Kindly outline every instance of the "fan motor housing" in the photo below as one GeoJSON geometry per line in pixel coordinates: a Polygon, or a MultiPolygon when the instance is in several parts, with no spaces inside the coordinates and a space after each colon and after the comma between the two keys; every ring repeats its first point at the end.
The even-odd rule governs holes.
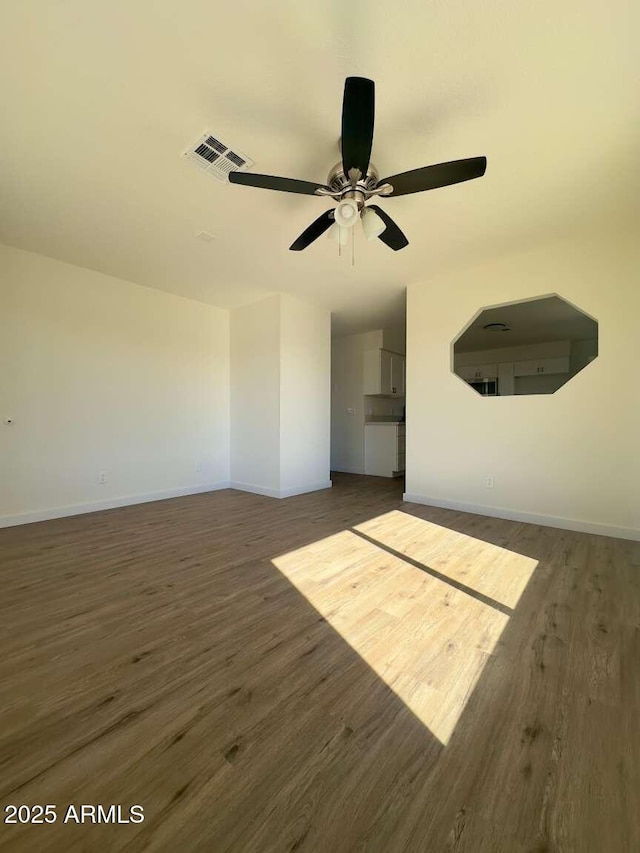
{"type": "Polygon", "coordinates": [[[339,161],[330,171],[327,180],[327,184],[335,193],[334,198],[338,199],[351,198],[357,203],[360,208],[364,205],[365,199],[376,186],[379,179],[379,174],[374,165],[370,163],[366,175],[364,179],[359,179],[354,187],[348,176],[344,173],[343,164],[339,161]]]}
{"type": "Polygon", "coordinates": [[[393,193],[393,187],[387,183],[379,185],[379,173],[373,164],[369,163],[366,175],[363,179],[357,169],[351,180],[344,172],[342,163],[337,163],[329,173],[326,187],[320,187],[315,190],[316,195],[332,197],[337,201],[347,198],[354,199],[361,210],[365,203],[373,195],[386,196],[393,193]]]}

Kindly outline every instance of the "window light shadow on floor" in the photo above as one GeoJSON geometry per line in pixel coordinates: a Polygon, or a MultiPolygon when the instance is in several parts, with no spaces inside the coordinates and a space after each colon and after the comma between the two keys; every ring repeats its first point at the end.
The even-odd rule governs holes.
{"type": "Polygon", "coordinates": [[[443,744],[447,743],[480,676],[537,565],[536,560],[399,511],[392,511],[273,559],[275,566],[443,744]]]}

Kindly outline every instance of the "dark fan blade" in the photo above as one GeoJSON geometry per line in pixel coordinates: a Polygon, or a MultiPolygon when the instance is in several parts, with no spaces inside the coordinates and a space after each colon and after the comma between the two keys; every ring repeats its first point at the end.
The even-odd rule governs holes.
{"type": "Polygon", "coordinates": [[[352,168],[359,169],[363,178],[368,170],[373,138],[375,103],[375,87],[374,82],[366,78],[354,77],[348,77],[345,82],[342,117],[342,135],[341,139],[343,166],[345,175],[349,176],[349,172],[352,168]]]}
{"type": "Polygon", "coordinates": [[[404,234],[393,220],[377,205],[372,204],[367,206],[373,210],[382,218],[386,225],[385,230],[377,237],[384,243],[395,251],[397,251],[407,246],[409,242],[404,234]]]}
{"type": "Polygon", "coordinates": [[[300,251],[304,249],[323,234],[334,222],[333,213],[334,215],[334,208],[331,208],[315,220],[294,242],[290,247],[290,251],[300,251]]]}
{"type": "Polygon", "coordinates": [[[258,174],[247,172],[234,172],[229,173],[229,180],[231,183],[286,192],[310,195],[314,195],[318,188],[327,188],[322,184],[315,183],[293,179],[258,174]]]}
{"type": "Polygon", "coordinates": [[[428,166],[392,176],[380,181],[378,185],[390,183],[394,191],[388,197],[399,196],[438,188],[481,177],[485,173],[487,162],[486,157],[478,157],[428,166]]]}

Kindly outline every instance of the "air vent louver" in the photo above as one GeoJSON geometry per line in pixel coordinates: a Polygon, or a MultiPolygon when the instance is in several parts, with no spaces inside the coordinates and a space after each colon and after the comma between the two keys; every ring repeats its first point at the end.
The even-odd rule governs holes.
{"type": "Polygon", "coordinates": [[[233,150],[222,141],[207,132],[191,147],[182,156],[203,170],[222,181],[228,181],[228,174],[233,171],[245,171],[255,162],[237,150],[233,150]]]}
{"type": "Polygon", "coordinates": [[[239,167],[245,165],[245,160],[240,157],[230,150],[226,155],[227,159],[239,167]]]}
{"type": "Polygon", "coordinates": [[[212,136],[208,136],[205,141],[207,146],[209,146],[219,153],[223,153],[227,150],[227,146],[220,142],[212,136]]]}
{"type": "Polygon", "coordinates": [[[199,155],[205,159],[210,162],[214,162],[220,155],[206,146],[207,145],[201,144],[194,152],[199,155]]]}

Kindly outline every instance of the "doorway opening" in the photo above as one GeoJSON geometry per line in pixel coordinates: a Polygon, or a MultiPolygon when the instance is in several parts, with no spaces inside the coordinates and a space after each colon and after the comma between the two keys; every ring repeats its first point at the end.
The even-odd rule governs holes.
{"type": "Polygon", "coordinates": [[[407,388],[406,327],[406,302],[404,292],[402,298],[374,328],[358,330],[347,329],[341,324],[332,324],[331,370],[331,471],[382,477],[403,478],[406,470],[407,388]]]}

